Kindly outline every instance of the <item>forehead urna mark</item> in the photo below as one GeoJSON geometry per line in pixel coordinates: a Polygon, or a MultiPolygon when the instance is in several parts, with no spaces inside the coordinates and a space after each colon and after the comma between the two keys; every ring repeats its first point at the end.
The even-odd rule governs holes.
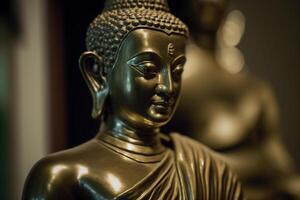
{"type": "Polygon", "coordinates": [[[175,47],[173,43],[169,43],[168,46],[168,54],[169,56],[173,56],[175,52],[175,47]]]}

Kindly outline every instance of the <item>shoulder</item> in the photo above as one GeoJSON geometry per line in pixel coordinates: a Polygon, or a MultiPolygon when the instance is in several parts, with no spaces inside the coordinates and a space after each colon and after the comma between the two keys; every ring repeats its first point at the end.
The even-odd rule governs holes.
{"type": "MultiPolygon", "coordinates": [[[[210,188],[210,191],[207,191],[207,195],[211,192],[215,193],[219,193],[223,198],[221,199],[242,199],[242,193],[241,186],[239,180],[237,176],[227,165],[223,160],[221,155],[217,153],[200,143],[192,139],[181,135],[176,133],[170,134],[174,144],[176,159],[183,173],[188,173],[184,176],[189,177],[198,177],[195,179],[191,180],[196,187],[206,191],[207,187],[201,188],[206,184],[214,186],[210,188]]],[[[203,196],[204,199],[209,199],[209,197],[203,196]]]]}
{"type": "Polygon", "coordinates": [[[243,76],[245,76],[245,80],[247,84],[248,85],[250,90],[256,93],[262,100],[265,98],[273,98],[274,96],[273,88],[270,82],[266,81],[256,77],[249,75],[243,76]]]}
{"type": "Polygon", "coordinates": [[[95,149],[97,153],[98,152],[102,151],[101,146],[97,145],[94,140],[92,140],[77,147],[63,151],[48,155],[40,160],[34,165],[29,174],[26,180],[23,191],[23,199],[37,199],[41,198],[50,199],[76,199],[72,196],[75,194],[74,192],[79,187],[78,183],[78,179],[79,175],[83,173],[87,173],[89,163],[95,158],[90,155],[95,153],[95,149]]]}
{"type": "MultiPolygon", "coordinates": [[[[54,156],[50,155],[40,160],[34,165],[29,174],[26,180],[23,191],[23,199],[37,199],[41,197],[47,199],[59,199],[59,194],[61,193],[63,194],[70,193],[70,191],[75,182],[75,172],[74,167],[69,163],[64,162],[63,159],[58,159],[54,156]]],[[[73,199],[68,197],[67,199],[73,199]]]]}
{"type": "Polygon", "coordinates": [[[208,147],[197,141],[189,137],[182,135],[178,133],[171,133],[171,137],[175,146],[175,149],[179,149],[183,148],[186,150],[192,151],[195,150],[201,152],[201,154],[204,154],[208,156],[213,156],[212,154],[216,154],[215,156],[217,156],[217,155],[214,151],[208,147]]]}
{"type": "Polygon", "coordinates": [[[227,166],[222,156],[213,150],[201,143],[193,139],[183,135],[177,133],[173,133],[172,132],[171,137],[173,141],[176,154],[183,155],[184,155],[184,163],[186,160],[190,160],[190,162],[200,162],[203,167],[208,166],[216,168],[223,168],[227,170],[227,166]]]}

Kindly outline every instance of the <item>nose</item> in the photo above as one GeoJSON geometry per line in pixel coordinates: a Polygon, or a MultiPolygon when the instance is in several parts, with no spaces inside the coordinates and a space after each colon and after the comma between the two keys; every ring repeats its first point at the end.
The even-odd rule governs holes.
{"type": "Polygon", "coordinates": [[[160,96],[167,97],[171,97],[173,95],[174,91],[174,87],[172,77],[169,71],[165,73],[161,74],[159,78],[159,82],[156,88],[156,93],[160,96]]]}

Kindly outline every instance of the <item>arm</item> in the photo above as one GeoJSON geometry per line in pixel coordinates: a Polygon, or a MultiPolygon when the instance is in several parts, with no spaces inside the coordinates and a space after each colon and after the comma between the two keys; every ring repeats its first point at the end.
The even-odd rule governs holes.
{"type": "Polygon", "coordinates": [[[280,124],[279,109],[274,95],[271,89],[268,85],[261,85],[262,109],[262,129],[264,140],[262,148],[266,158],[268,158],[270,163],[275,167],[275,169],[279,176],[285,176],[295,172],[295,167],[293,161],[291,157],[284,146],[280,137],[280,124]]]}
{"type": "Polygon", "coordinates": [[[279,118],[279,113],[277,103],[270,87],[264,87],[262,91],[262,95],[264,104],[263,120],[264,130],[266,133],[266,139],[264,143],[264,152],[266,157],[269,158],[269,162],[274,166],[274,170],[277,175],[274,179],[273,183],[276,188],[284,194],[288,194],[296,198],[300,198],[300,188],[299,190],[300,178],[297,174],[295,164],[292,158],[289,154],[284,145],[280,137],[279,118]]]}

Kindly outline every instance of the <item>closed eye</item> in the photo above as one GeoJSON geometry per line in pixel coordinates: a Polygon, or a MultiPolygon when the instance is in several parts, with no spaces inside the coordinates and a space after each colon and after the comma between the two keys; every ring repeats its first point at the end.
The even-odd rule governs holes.
{"type": "Polygon", "coordinates": [[[136,71],[142,76],[147,79],[151,79],[155,77],[159,71],[159,64],[161,59],[160,56],[153,52],[144,52],[135,56],[128,61],[127,64],[136,71]]]}
{"type": "Polygon", "coordinates": [[[184,66],[186,61],[186,57],[183,55],[180,56],[174,59],[172,66],[172,76],[175,81],[180,81],[181,79],[182,74],[184,70],[184,66]]]}
{"type": "Polygon", "coordinates": [[[130,66],[134,69],[144,77],[147,79],[149,79],[153,78],[157,75],[158,71],[158,69],[156,65],[153,62],[149,61],[141,61],[143,62],[135,63],[130,63],[130,66]]]}
{"type": "Polygon", "coordinates": [[[182,74],[184,70],[183,64],[181,64],[177,65],[174,69],[173,67],[172,74],[172,78],[173,76],[174,81],[180,81],[182,76],[182,74]]]}

